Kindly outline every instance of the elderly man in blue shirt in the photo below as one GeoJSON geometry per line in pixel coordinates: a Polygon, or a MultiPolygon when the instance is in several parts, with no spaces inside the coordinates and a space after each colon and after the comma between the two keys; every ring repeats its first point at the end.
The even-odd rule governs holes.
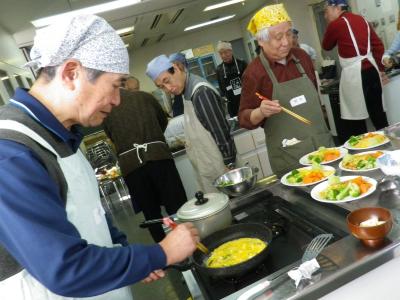
{"type": "Polygon", "coordinates": [[[54,299],[65,299],[89,297],[93,299],[132,299],[128,285],[141,280],[149,282],[164,276],[163,268],[168,265],[183,260],[195,250],[198,233],[191,223],[181,224],[159,243],[154,245],[129,245],[125,236],[119,233],[107,220],[101,206],[97,184],[93,171],[78,147],[82,138],[75,125],[92,126],[100,125],[104,119],[120,101],[119,88],[129,72],[128,54],[121,39],[104,19],[91,15],[75,17],[38,31],[30,55],[32,60],[28,65],[38,70],[38,79],[29,91],[18,89],[8,105],[0,109],[0,295],[1,300],[54,299]]]}

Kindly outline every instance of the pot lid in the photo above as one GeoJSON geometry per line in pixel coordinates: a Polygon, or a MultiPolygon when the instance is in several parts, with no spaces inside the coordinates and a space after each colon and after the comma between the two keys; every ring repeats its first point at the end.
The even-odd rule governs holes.
{"type": "Polygon", "coordinates": [[[177,215],[178,219],[189,220],[200,219],[214,214],[224,209],[229,203],[229,199],[227,195],[220,193],[211,193],[203,194],[201,191],[196,193],[195,198],[188,201],[178,210],[177,215]]]}

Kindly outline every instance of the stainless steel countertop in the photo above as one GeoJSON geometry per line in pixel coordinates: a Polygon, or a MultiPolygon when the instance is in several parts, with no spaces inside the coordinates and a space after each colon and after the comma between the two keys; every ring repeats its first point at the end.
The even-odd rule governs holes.
{"type": "MultiPolygon", "coordinates": [[[[379,249],[366,248],[361,242],[350,234],[330,245],[324,249],[318,258],[321,268],[307,285],[296,291],[294,283],[285,273],[293,267],[300,265],[301,260],[235,293],[228,296],[223,300],[234,300],[250,289],[266,281],[271,283],[258,299],[317,299],[329,293],[364,274],[400,255],[400,227],[394,223],[391,231],[387,238],[384,246],[379,249]]],[[[311,214],[317,214],[344,232],[348,232],[346,221],[347,213],[360,207],[377,206],[379,191],[376,191],[367,197],[357,201],[340,204],[327,204],[314,201],[309,194],[311,188],[294,188],[284,186],[279,182],[257,187],[245,197],[238,198],[232,200],[231,207],[235,207],[235,201],[244,201],[252,195],[261,192],[266,189],[286,200],[302,208],[311,214]]],[[[375,178],[379,181],[385,175],[379,170],[358,174],[375,178]]],[[[355,174],[337,169],[338,176],[353,175],[355,174]]],[[[203,299],[200,294],[193,299],[203,299]]],[[[390,149],[389,145],[379,149],[390,149]]]]}

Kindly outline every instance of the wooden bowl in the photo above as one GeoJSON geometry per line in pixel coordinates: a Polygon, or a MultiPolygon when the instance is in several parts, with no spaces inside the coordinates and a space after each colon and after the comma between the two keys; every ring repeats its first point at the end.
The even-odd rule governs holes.
{"type": "Polygon", "coordinates": [[[384,242],[386,236],[390,231],[392,227],[392,218],[391,214],[389,210],[381,207],[368,207],[364,208],[358,209],[350,213],[347,217],[347,224],[349,229],[353,236],[361,240],[363,244],[369,247],[377,247],[381,246],[384,242]],[[360,225],[360,223],[370,219],[373,217],[377,217],[379,221],[384,221],[384,223],[379,225],[365,227],[360,225]]]}

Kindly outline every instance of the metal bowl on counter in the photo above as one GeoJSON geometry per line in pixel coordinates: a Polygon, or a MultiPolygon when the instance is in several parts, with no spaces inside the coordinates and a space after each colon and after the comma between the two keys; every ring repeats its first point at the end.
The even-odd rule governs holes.
{"type": "Polygon", "coordinates": [[[258,169],[247,166],[231,170],[217,178],[213,184],[218,190],[230,196],[236,197],[244,194],[254,187],[257,180],[257,175],[258,169]]]}

